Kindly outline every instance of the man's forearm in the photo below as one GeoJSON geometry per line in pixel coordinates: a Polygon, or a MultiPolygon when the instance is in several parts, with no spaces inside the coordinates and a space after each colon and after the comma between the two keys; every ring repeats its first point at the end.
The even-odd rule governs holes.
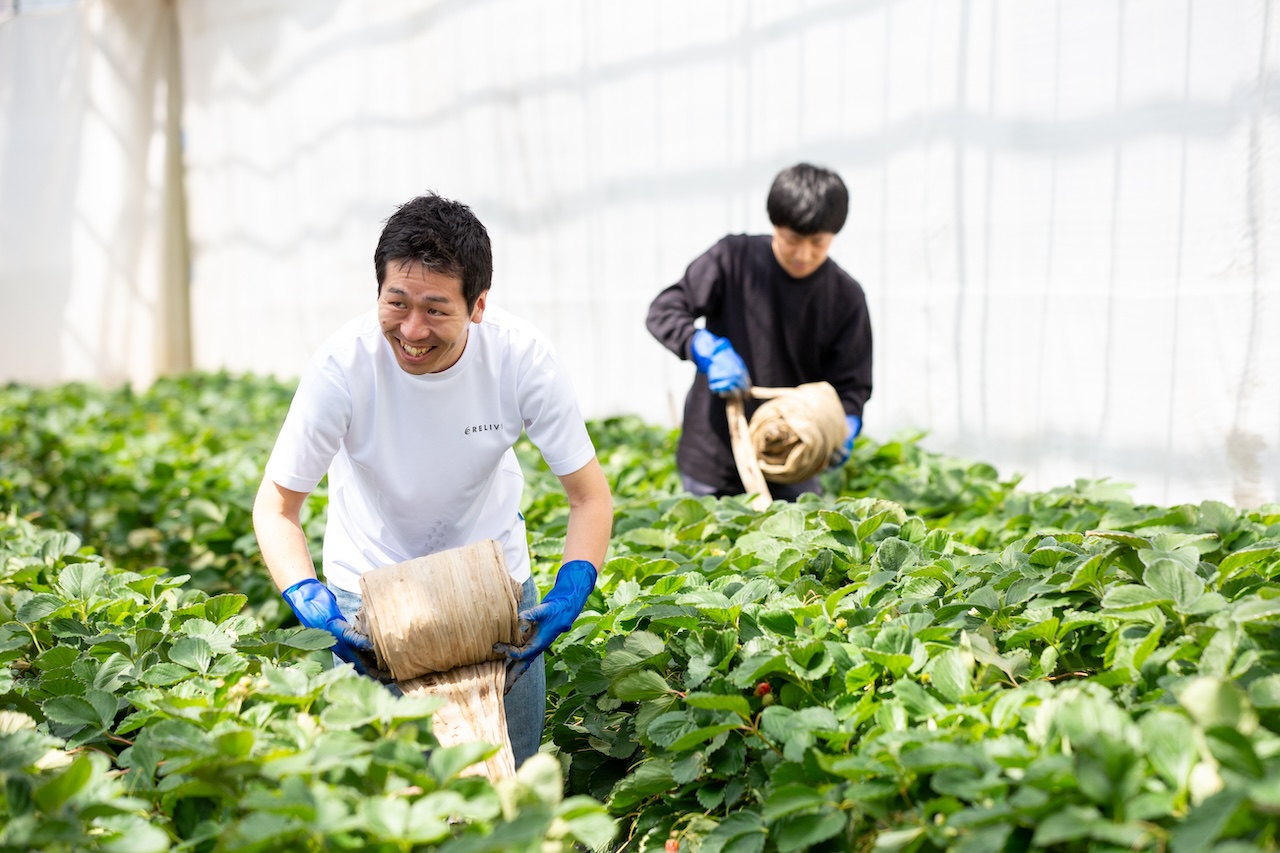
{"type": "Polygon", "coordinates": [[[598,569],[602,567],[609,545],[612,523],[612,501],[607,495],[604,499],[596,499],[571,508],[568,521],[563,558],[565,562],[573,560],[586,560],[598,569]]]}
{"type": "Polygon", "coordinates": [[[299,510],[305,495],[284,490],[265,479],[255,501],[253,513],[254,529],[263,559],[274,582],[281,591],[304,579],[317,577],[305,534],[301,527],[299,510]]]}
{"type": "Polygon", "coordinates": [[[569,513],[563,557],[564,561],[585,560],[600,570],[606,556],[612,529],[613,515],[613,502],[607,481],[597,459],[593,458],[582,469],[561,478],[569,503],[569,513]]]}

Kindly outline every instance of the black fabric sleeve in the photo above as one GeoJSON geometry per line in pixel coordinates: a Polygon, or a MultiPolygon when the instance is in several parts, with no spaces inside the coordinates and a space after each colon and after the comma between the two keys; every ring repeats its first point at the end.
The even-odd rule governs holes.
{"type": "Polygon", "coordinates": [[[862,417],[864,407],[872,392],[873,349],[871,324],[864,294],[860,287],[855,285],[845,302],[842,320],[836,334],[829,339],[821,361],[829,367],[826,379],[838,392],[846,413],[862,417]]]}
{"type": "Polygon", "coordinates": [[[682,359],[689,360],[690,341],[695,332],[694,320],[716,312],[723,292],[723,240],[690,264],[680,280],[658,294],[650,305],[646,325],[651,334],[666,347],[682,359]]]}

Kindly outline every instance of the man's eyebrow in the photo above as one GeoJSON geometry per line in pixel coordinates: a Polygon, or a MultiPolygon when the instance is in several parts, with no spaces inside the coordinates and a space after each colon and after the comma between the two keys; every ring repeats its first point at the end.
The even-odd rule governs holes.
{"type": "MultiPolygon", "coordinates": [[[[421,301],[446,304],[451,300],[446,296],[435,294],[429,294],[421,297],[421,301]]],[[[385,292],[409,298],[410,294],[405,290],[396,286],[388,286],[385,292]]]]}

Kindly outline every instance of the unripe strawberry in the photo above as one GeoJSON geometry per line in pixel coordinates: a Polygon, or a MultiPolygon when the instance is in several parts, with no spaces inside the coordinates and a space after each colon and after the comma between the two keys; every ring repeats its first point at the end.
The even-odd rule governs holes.
{"type": "Polygon", "coordinates": [[[679,849],[679,841],[675,838],[668,838],[665,843],[665,850],[669,853],[676,853],[679,849]]]}
{"type": "Polygon", "coordinates": [[[754,692],[757,697],[762,697],[771,692],[771,685],[766,681],[762,681],[757,684],[754,692]]]}
{"type": "Polygon", "coordinates": [[[767,693],[762,698],[762,706],[767,707],[771,706],[776,703],[775,696],[771,693],[767,693]]]}

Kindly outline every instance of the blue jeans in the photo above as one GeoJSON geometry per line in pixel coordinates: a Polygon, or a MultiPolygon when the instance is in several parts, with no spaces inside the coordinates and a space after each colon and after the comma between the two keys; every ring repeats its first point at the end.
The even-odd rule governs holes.
{"type": "MultiPolygon", "coordinates": [[[[504,706],[508,733],[517,769],[527,758],[539,752],[545,723],[546,709],[546,681],[544,657],[540,654],[524,674],[504,697],[504,706]]],[[[361,606],[361,595],[331,586],[340,609],[350,622],[361,606]]],[[[519,611],[523,612],[538,603],[538,590],[530,577],[523,582],[519,611]]],[[[388,688],[399,695],[399,686],[389,683],[388,688]]],[[[343,665],[342,661],[334,656],[335,665],[343,665]]]]}

